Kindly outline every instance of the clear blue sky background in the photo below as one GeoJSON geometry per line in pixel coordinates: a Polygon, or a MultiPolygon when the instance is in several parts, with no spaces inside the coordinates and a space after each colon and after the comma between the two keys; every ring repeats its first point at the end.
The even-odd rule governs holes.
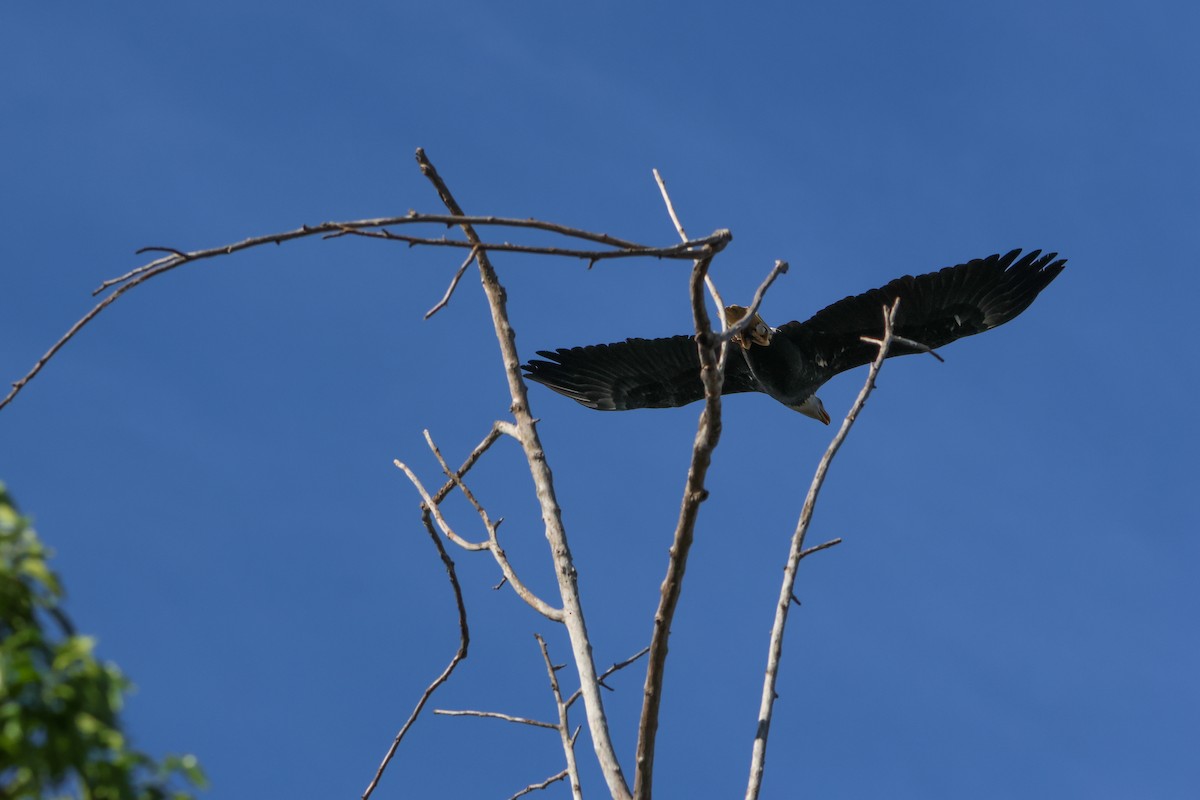
{"type": "MultiPolygon", "coordinates": [[[[846,541],[803,565],[787,639],[765,797],[1195,797],[1200,791],[1200,688],[1195,320],[1200,242],[1200,14],[1191,2],[1014,3],[563,4],[209,3],[7,4],[0,13],[1,373],[13,381],[90,305],[92,287],[143,262],[136,247],[201,248],[322,221],[442,209],[411,157],[423,145],[469,212],[545,218],[655,244],[675,241],[649,170],[662,169],[690,233],[735,232],[714,273],[728,299],[746,298],[777,257],[793,263],[763,309],[776,325],[883,282],[1015,247],[1055,249],[1071,259],[1067,271],[1011,326],[946,348],[947,361],[894,360],[833,469],[811,537],[846,541]]],[[[399,456],[434,484],[438,472],[420,437],[426,427],[455,462],[507,411],[508,398],[477,279],[465,280],[449,309],[427,323],[420,316],[441,294],[461,254],[343,240],[289,244],[184,268],[130,293],[65,349],[0,418],[0,473],[56,552],[76,619],[139,684],[127,720],[141,748],[199,754],[220,797],[352,797],[360,794],[413,703],[456,648],[454,605],[441,566],[418,521],[415,493],[390,462],[399,456]]],[[[759,395],[731,398],[672,643],[656,777],[662,797],[735,797],[744,790],[773,603],[803,491],[832,431],[759,395]]],[[[599,415],[535,386],[531,397],[557,479],[600,666],[625,658],[646,644],[699,409],[599,415]]],[[[687,265],[644,261],[585,268],[569,260],[496,256],[525,358],[539,349],[688,331],[687,265]]],[[[565,661],[566,636],[503,590],[487,555],[457,553],[474,632],[471,656],[432,704],[554,718],[534,631],[565,661]]],[[[487,721],[424,717],[404,744],[377,796],[503,797],[562,768],[554,733],[487,721]]],[[[525,466],[504,442],[473,477],[526,581],[551,597],[554,584],[525,466]]],[[[630,776],[642,670],[618,675],[606,699],[621,757],[630,776]]],[[[846,410],[862,372],[836,378],[822,394],[835,417],[846,410]]],[[[590,795],[604,794],[588,743],[580,745],[590,795]]],[[[478,536],[467,508],[455,502],[451,519],[478,536]]]]}

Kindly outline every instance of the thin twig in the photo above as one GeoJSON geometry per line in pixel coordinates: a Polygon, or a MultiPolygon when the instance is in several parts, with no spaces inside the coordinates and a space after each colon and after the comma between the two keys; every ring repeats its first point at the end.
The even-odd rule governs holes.
{"type": "MultiPolygon", "coordinates": [[[[422,505],[422,521],[436,548],[448,573],[458,606],[460,629],[460,648],[442,674],[425,691],[408,720],[397,735],[363,796],[363,800],[367,800],[374,790],[395,753],[402,739],[415,720],[434,690],[448,679],[458,662],[466,658],[469,642],[469,635],[465,606],[455,570],[455,566],[442,543],[435,527],[430,509],[442,501],[455,485],[453,479],[442,486],[434,496],[432,505],[422,505]]],[[[512,425],[498,420],[489,432],[454,474],[460,479],[466,474],[482,455],[512,425]]]]}
{"type": "Polygon", "coordinates": [[[585,260],[592,264],[606,260],[647,257],[671,259],[695,259],[696,248],[715,243],[725,238],[725,232],[719,231],[695,242],[689,241],[666,247],[641,247],[612,250],[598,250],[517,244],[509,242],[473,242],[443,237],[435,238],[398,234],[385,230],[348,229],[325,234],[323,238],[330,239],[352,236],[402,242],[412,246],[446,247],[468,249],[478,248],[482,250],[565,257],[585,260]]]}
{"type": "Polygon", "coordinates": [[[458,663],[467,657],[470,638],[465,605],[460,585],[457,578],[454,563],[448,554],[430,520],[429,514],[425,514],[422,519],[446,569],[454,594],[458,613],[460,632],[460,640],[458,649],[443,672],[426,688],[409,717],[395,737],[371,781],[362,796],[362,800],[368,800],[380,781],[384,772],[397,751],[401,741],[414,723],[423,708],[436,689],[448,680],[458,663]]]}
{"type": "Polygon", "coordinates": [[[395,458],[393,463],[398,468],[402,470],[421,496],[424,506],[433,516],[439,527],[448,538],[463,549],[474,551],[490,549],[490,542],[470,542],[458,535],[444,518],[440,510],[439,504],[435,503],[415,473],[404,463],[395,458]]]}
{"type": "MultiPolygon", "coordinates": [[[[455,473],[456,477],[461,480],[478,460],[507,429],[511,428],[511,424],[503,421],[496,421],[489,432],[480,443],[475,447],[455,473]]],[[[455,479],[451,478],[433,495],[434,504],[440,504],[456,485],[455,479]]]]}
{"type": "Polygon", "coordinates": [[[802,559],[815,553],[832,547],[843,542],[840,537],[803,550],[798,557],[802,559]]]}
{"type": "Polygon", "coordinates": [[[490,551],[500,567],[505,580],[527,604],[552,621],[560,622],[564,619],[562,610],[551,606],[540,598],[519,579],[498,542],[497,531],[500,521],[492,522],[486,511],[460,477],[451,470],[434,442],[428,430],[424,430],[424,435],[428,445],[451,482],[455,484],[480,516],[489,538],[486,548],[490,551]]]}
{"type": "Polygon", "coordinates": [[[443,296],[423,317],[427,320],[447,305],[454,291],[466,270],[474,260],[478,252],[478,246],[472,248],[468,256],[460,266],[454,275],[446,291],[443,296]]]}
{"type": "Polygon", "coordinates": [[[732,326],[727,326],[719,335],[718,341],[727,342],[740,335],[753,325],[754,319],[765,296],[766,292],[778,277],[788,271],[789,265],[787,261],[776,260],[771,270],[755,292],[750,305],[741,319],[732,326]]]}
{"type": "Polygon", "coordinates": [[[432,712],[436,715],[449,716],[469,716],[498,719],[509,722],[556,730],[559,726],[557,724],[495,712],[471,710],[456,710],[436,709],[432,712]]]}
{"type": "MultiPolygon", "coordinates": [[[[599,676],[598,680],[600,684],[611,691],[611,688],[604,684],[604,680],[611,675],[620,670],[635,663],[641,657],[649,652],[650,647],[646,646],[631,657],[623,661],[614,663],[599,676]]],[[[577,689],[566,701],[565,705],[569,708],[581,695],[581,691],[577,689]]]]}
{"type": "MultiPolygon", "coordinates": [[[[682,241],[687,242],[688,238],[684,228],[674,208],[673,203],[667,190],[665,180],[655,167],[652,171],[670,217],[676,230],[682,241]]],[[[726,305],[720,295],[711,276],[706,273],[705,278],[705,284],[716,306],[723,330],[728,327],[725,312],[726,305]]]]}
{"type": "Polygon", "coordinates": [[[768,657],[753,748],[746,800],[756,800],[760,792],[765,763],[766,748],[775,698],[775,688],[781,659],[784,629],[793,598],[798,565],[805,552],[804,542],[818,496],[832,461],[858,416],[875,385],[876,377],[894,340],[894,325],[899,302],[897,298],[890,307],[883,309],[883,335],[879,342],[879,351],[869,370],[866,380],[855,401],[820,461],[804,502],[792,540],[769,642],[768,657]]]}
{"type": "Polygon", "coordinates": [[[531,784],[508,798],[508,800],[514,800],[532,792],[546,788],[555,782],[567,778],[568,772],[565,768],[564,770],[540,783],[536,784],[531,784]]]}
{"type": "Polygon", "coordinates": [[[892,342],[907,346],[917,350],[918,352],[930,354],[941,363],[945,363],[945,359],[934,349],[921,343],[904,337],[894,336],[892,342]]]}
{"type": "MultiPolygon", "coordinates": [[[[570,641],[586,708],[586,715],[593,746],[610,794],[616,800],[627,800],[630,795],[611,737],[598,684],[578,588],[577,570],[574,566],[554,489],[553,478],[528,403],[527,390],[519,366],[521,362],[515,343],[515,334],[508,319],[505,291],[500,283],[486,251],[480,250],[476,260],[491,312],[512,401],[511,409],[516,423],[517,437],[525,453],[541,509],[563,605],[564,621],[570,641]]],[[[418,147],[416,158],[423,174],[430,180],[450,213],[458,217],[464,216],[462,210],[424,151],[418,147]]],[[[481,242],[472,224],[459,222],[467,241],[477,244],[481,242]]],[[[725,245],[720,243],[704,246],[715,250],[725,245]]]]}
{"type": "Polygon", "coordinates": [[[558,727],[569,774],[573,800],[582,800],[582,790],[578,773],[572,737],[569,726],[567,705],[563,701],[557,678],[556,670],[549,656],[547,647],[544,640],[539,634],[534,634],[538,643],[545,663],[559,719],[558,727]]]}

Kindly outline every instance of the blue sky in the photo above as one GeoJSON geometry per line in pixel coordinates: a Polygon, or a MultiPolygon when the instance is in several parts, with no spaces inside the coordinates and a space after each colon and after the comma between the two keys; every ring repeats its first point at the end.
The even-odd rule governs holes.
{"type": "MultiPolygon", "coordinates": [[[[713,271],[727,299],[747,298],[777,257],[794,267],[769,294],[763,314],[776,325],[892,279],[1016,247],[1056,250],[1071,260],[1065,273],[1011,326],[947,347],[945,358],[892,360],[827,482],[809,541],[843,536],[844,544],[803,563],[786,643],[764,797],[1194,797],[1200,789],[1200,675],[1195,344],[1190,340],[1200,247],[1200,12],[1187,3],[631,4],[356,4],[192,2],[106,5],[8,4],[0,14],[0,264],[4,277],[0,372],[13,381],[90,305],[92,287],[143,262],[139,246],[208,247],[310,223],[442,209],[411,157],[423,145],[468,212],[543,218],[659,245],[675,240],[649,171],[660,168],[691,234],[728,226],[736,237],[713,271]]],[[[126,717],[139,747],[199,754],[219,796],[357,796],[398,728],[458,643],[452,597],[395,457],[435,480],[422,429],[457,463],[509,404],[478,281],[468,274],[448,310],[423,323],[462,256],[369,241],[293,243],[183,268],[127,295],[68,346],[0,417],[0,474],[56,552],[76,620],[139,685],[126,717]]],[[[804,489],[832,431],[761,396],[731,397],[671,644],[656,777],[660,796],[729,797],[744,791],[773,602],[804,489]]],[[[623,659],[647,643],[699,408],[600,415],[535,386],[530,396],[557,480],[599,666],[623,659]]],[[[595,267],[541,257],[496,256],[522,352],[689,330],[686,264],[632,261],[595,267]]],[[[565,661],[566,636],[503,590],[487,555],[456,552],[474,632],[471,655],[431,705],[554,717],[534,631],[565,661]]],[[[562,768],[555,734],[488,721],[424,717],[408,737],[376,796],[503,797],[562,768]]],[[[511,443],[501,443],[474,474],[472,486],[503,526],[504,543],[526,582],[552,597],[553,579],[527,473],[511,443]]],[[[630,775],[643,671],[627,669],[605,697],[626,773],[630,775]]],[[[832,414],[845,413],[862,372],[837,377],[821,393],[832,414]]],[[[604,793],[589,745],[580,746],[585,787],[604,793]]],[[[454,502],[450,519],[476,534],[468,508],[454,502]]]]}

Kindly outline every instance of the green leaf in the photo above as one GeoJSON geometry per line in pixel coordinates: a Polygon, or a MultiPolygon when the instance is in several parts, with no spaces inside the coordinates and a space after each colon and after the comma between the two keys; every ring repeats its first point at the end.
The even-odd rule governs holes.
{"type": "Polygon", "coordinates": [[[95,660],[95,638],[66,634],[74,629],[59,603],[63,595],[61,583],[48,564],[49,551],[40,543],[27,517],[21,515],[0,481],[0,798],[32,798],[73,797],[120,800],[191,800],[190,790],[208,786],[195,756],[168,756],[160,762],[131,747],[120,723],[119,713],[130,685],[116,665],[95,660]],[[54,621],[49,631],[44,623],[54,621]]]}

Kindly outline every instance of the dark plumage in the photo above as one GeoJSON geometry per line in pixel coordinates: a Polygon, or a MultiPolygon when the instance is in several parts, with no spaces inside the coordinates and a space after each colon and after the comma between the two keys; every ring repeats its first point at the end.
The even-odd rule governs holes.
{"type": "MultiPolygon", "coordinates": [[[[1035,250],[1018,259],[1020,249],[1002,256],[994,255],[916,277],[905,275],[880,288],[833,303],[805,322],[791,321],[774,330],[761,325],[762,338],[729,352],[723,394],[760,391],[807,415],[828,423],[828,416],[814,392],[834,375],[872,361],[878,349],[859,337],[881,335],[883,307],[900,298],[895,335],[935,348],[998,326],[1018,316],[1063,269],[1067,260],[1035,250]]],[[[703,398],[697,345],[691,335],[659,339],[628,339],[624,342],[538,352],[545,360],[532,360],[523,367],[528,377],[591,408],[605,411],[681,406],[703,398]]],[[[921,352],[898,341],[891,347],[890,357],[921,352]]]]}

